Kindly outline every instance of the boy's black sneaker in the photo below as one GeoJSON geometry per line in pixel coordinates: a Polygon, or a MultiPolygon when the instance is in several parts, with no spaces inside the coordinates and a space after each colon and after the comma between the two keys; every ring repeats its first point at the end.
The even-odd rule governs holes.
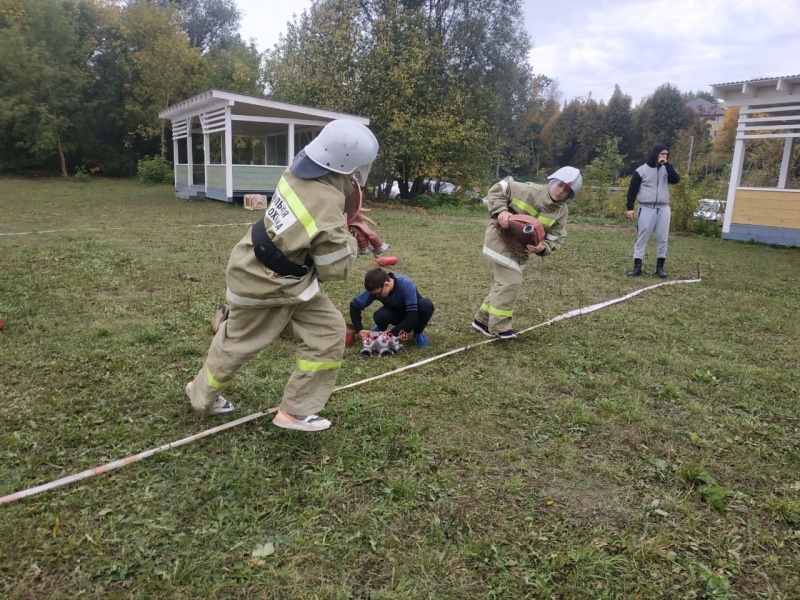
{"type": "Polygon", "coordinates": [[[516,333],[513,329],[509,329],[505,331],[498,334],[498,338],[508,340],[518,338],[516,333]]]}
{"type": "Polygon", "coordinates": [[[495,335],[490,332],[488,326],[482,323],[477,320],[473,320],[471,326],[476,330],[484,335],[488,337],[495,337],[495,335]]]}

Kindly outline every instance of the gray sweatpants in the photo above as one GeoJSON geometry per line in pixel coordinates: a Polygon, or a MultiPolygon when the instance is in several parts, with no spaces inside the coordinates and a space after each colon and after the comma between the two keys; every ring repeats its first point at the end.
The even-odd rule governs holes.
{"type": "Polygon", "coordinates": [[[637,221],[637,237],[634,248],[633,259],[643,259],[648,241],[651,235],[655,233],[657,244],[657,258],[667,258],[668,237],[671,217],[671,210],[669,205],[662,206],[655,208],[640,205],[638,210],[637,221]]]}

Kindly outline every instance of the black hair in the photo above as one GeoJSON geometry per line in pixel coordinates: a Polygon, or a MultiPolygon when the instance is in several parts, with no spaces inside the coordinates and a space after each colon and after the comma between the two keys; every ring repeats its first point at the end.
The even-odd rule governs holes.
{"type": "Polygon", "coordinates": [[[380,288],[389,280],[389,276],[387,272],[380,268],[375,268],[370,270],[365,275],[364,282],[365,290],[370,291],[380,288]]]}

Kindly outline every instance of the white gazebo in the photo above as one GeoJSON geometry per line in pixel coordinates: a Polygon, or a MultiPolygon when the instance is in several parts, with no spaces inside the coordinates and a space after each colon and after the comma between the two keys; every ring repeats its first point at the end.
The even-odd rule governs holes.
{"type": "Polygon", "coordinates": [[[757,242],[785,246],[800,246],[800,175],[797,171],[800,164],[800,75],[766,78],[712,85],[713,94],[723,100],[726,108],[737,105],[740,109],[722,235],[724,239],[757,242]],[[745,156],[758,140],[784,140],[779,169],[777,164],[746,163],[745,156]],[[754,166],[751,173],[745,173],[745,164],[754,166]]]}
{"type": "Polygon", "coordinates": [[[175,194],[183,198],[197,198],[204,197],[230,202],[249,193],[272,195],[282,173],[298,151],[307,145],[327,123],[335,119],[346,118],[368,125],[368,118],[275,101],[265,98],[212,89],[173,105],[159,112],[159,118],[171,120],[174,156],[175,194]]]}

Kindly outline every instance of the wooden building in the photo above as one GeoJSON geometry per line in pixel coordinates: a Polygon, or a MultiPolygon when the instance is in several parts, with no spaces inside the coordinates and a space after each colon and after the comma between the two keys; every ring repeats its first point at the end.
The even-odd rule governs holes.
{"type": "Polygon", "coordinates": [[[296,154],[312,140],[327,123],[335,119],[346,118],[368,125],[369,119],[357,116],[275,101],[265,98],[212,89],[175,104],[159,112],[159,118],[171,120],[174,156],[175,189],[178,196],[184,198],[210,198],[230,202],[247,194],[260,194],[271,196],[282,173],[296,154]]]}
{"type": "Polygon", "coordinates": [[[800,246],[800,75],[766,78],[712,85],[713,94],[724,101],[726,109],[736,105],[740,108],[722,235],[724,239],[748,241],[785,246],[800,246]]]}

